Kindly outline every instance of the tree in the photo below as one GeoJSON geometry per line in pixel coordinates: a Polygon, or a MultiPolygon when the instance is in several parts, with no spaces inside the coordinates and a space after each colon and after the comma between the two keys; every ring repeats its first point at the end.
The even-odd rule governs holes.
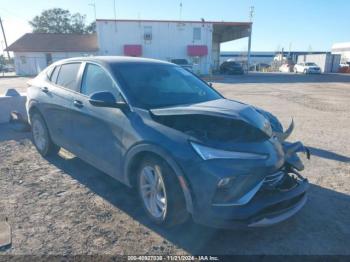
{"type": "Polygon", "coordinates": [[[33,32],[38,33],[77,33],[81,34],[86,33],[92,33],[96,31],[89,25],[87,26],[85,23],[86,16],[79,13],[72,14],[67,10],[59,8],[54,8],[52,9],[44,10],[39,16],[35,16],[29,23],[33,27],[33,32]]]}

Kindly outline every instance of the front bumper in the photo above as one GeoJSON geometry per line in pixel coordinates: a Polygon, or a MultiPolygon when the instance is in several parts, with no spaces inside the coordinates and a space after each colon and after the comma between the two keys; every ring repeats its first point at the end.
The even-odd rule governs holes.
{"type": "Polygon", "coordinates": [[[203,211],[199,214],[194,213],[193,218],[195,222],[213,227],[222,228],[262,227],[265,226],[269,226],[283,221],[294,215],[303,207],[307,200],[307,196],[306,192],[309,185],[307,179],[298,179],[292,188],[283,190],[279,189],[271,190],[260,190],[247,204],[243,205],[219,206],[212,206],[208,211],[203,211]]]}

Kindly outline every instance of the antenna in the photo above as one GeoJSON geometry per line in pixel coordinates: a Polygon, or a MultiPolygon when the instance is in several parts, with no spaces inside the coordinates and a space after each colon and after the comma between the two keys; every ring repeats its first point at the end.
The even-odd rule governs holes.
{"type": "Polygon", "coordinates": [[[181,0],[179,7],[179,19],[181,22],[182,18],[182,10],[183,4],[182,6],[182,2],[181,0]]]}
{"type": "Polygon", "coordinates": [[[250,6],[249,15],[249,19],[251,23],[253,20],[253,18],[255,14],[254,6],[250,6]]]}

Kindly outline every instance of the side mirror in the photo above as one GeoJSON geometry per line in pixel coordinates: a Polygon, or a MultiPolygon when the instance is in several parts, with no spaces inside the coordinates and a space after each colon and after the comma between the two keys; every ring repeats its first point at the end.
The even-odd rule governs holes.
{"type": "Polygon", "coordinates": [[[108,107],[119,108],[121,109],[127,107],[127,105],[125,101],[117,101],[114,95],[111,93],[107,91],[102,91],[100,92],[96,92],[90,95],[89,100],[90,104],[91,104],[98,107],[108,107]]]}

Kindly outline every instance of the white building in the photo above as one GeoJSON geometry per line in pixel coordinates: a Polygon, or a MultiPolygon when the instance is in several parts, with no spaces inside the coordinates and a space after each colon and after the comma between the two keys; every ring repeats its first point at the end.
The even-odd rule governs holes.
{"type": "Polygon", "coordinates": [[[332,54],[337,54],[341,55],[341,62],[339,63],[343,64],[350,63],[350,42],[345,42],[341,43],[337,43],[333,44],[332,49],[332,54]]]}
{"type": "Polygon", "coordinates": [[[36,75],[50,64],[55,61],[66,58],[81,56],[93,55],[97,54],[98,48],[96,34],[60,34],[38,33],[27,33],[10,45],[7,50],[14,52],[14,59],[16,74],[19,75],[36,75]]]}
{"type": "Polygon", "coordinates": [[[95,21],[100,55],[117,55],[140,56],[144,57],[170,61],[172,59],[185,59],[192,64],[194,72],[202,74],[207,74],[214,70],[218,69],[220,62],[220,44],[224,42],[230,41],[246,37],[250,37],[251,23],[241,22],[220,22],[198,21],[179,21],[157,20],[113,20],[99,19],[95,21]]]}

